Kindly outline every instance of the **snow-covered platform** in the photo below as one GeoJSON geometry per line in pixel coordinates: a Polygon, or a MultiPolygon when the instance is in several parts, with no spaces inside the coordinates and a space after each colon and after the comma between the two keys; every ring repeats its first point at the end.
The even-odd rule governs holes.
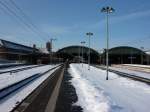
{"type": "Polygon", "coordinates": [[[114,73],[109,72],[109,80],[106,80],[106,70],[102,70],[91,66],[90,68],[92,69],[88,70],[88,67],[85,63],[83,67],[82,68],[82,64],[71,64],[70,67],[69,71],[73,78],[71,81],[73,86],[75,87],[78,97],[78,101],[74,104],[79,105],[83,108],[83,112],[148,112],[150,108],[150,86],[144,83],[137,81],[132,80],[128,78],[121,77],[114,73]]]}

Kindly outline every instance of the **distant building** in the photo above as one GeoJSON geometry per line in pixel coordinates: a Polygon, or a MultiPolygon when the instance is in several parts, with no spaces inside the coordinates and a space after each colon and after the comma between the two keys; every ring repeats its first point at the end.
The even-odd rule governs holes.
{"type": "MultiPolygon", "coordinates": [[[[148,62],[148,54],[143,51],[140,49],[132,47],[126,46],[119,46],[117,47],[116,47],[109,49],[109,64],[147,64],[148,62]]],[[[106,62],[106,52],[104,49],[104,51],[101,55],[100,57],[102,65],[103,64],[107,63],[106,62]]]]}
{"type": "Polygon", "coordinates": [[[149,66],[150,64],[150,51],[146,51],[147,56],[146,59],[148,61],[146,61],[149,66]]]}
{"type": "Polygon", "coordinates": [[[46,45],[47,51],[52,52],[52,47],[51,42],[47,42],[46,45]]]}
{"type": "Polygon", "coordinates": [[[36,47],[36,45],[35,45],[32,47],[27,46],[12,42],[6,40],[0,39],[0,59],[13,60],[17,60],[21,61],[22,60],[30,62],[32,61],[32,62],[37,58],[33,58],[34,56],[40,53],[38,49],[36,47]]]}
{"type": "MultiPolygon", "coordinates": [[[[74,45],[75,46],[71,46],[65,47],[61,49],[56,52],[56,55],[60,57],[65,61],[65,60],[69,60],[75,62],[83,61],[81,60],[83,59],[85,63],[86,61],[87,63],[89,52],[89,48],[84,46],[80,46],[74,45]],[[82,56],[82,47],[83,49],[83,58],[82,56]]],[[[91,48],[90,47],[90,52],[91,60],[90,58],[91,63],[99,63],[99,56],[100,56],[98,52],[95,50],[91,48]]]]}
{"type": "MultiPolygon", "coordinates": [[[[7,60],[25,62],[34,64],[38,63],[42,63],[46,64],[51,63],[64,62],[65,60],[69,60],[73,62],[79,62],[83,61],[87,63],[89,54],[89,48],[84,46],[77,46],[77,45],[65,47],[61,49],[60,49],[56,52],[52,52],[51,49],[51,43],[49,42],[46,43],[46,48],[42,48],[38,49],[37,48],[35,44],[31,47],[12,42],[6,40],[0,39],[0,61],[7,60]],[[82,48],[83,50],[83,57],[82,54],[82,48]]],[[[109,64],[150,64],[150,51],[145,52],[140,49],[132,47],[126,46],[120,46],[116,47],[109,49],[109,64]]],[[[91,63],[96,64],[106,64],[106,50],[104,50],[101,54],[99,53],[95,50],[91,48],[90,49],[90,54],[91,58],[90,59],[91,63]]]]}

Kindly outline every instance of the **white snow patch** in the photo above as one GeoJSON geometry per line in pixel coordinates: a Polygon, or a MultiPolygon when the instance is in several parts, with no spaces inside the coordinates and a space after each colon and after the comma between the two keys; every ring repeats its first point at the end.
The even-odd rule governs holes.
{"type": "Polygon", "coordinates": [[[91,70],[88,70],[88,67],[85,63],[82,69],[82,65],[78,64],[72,64],[71,63],[69,72],[73,77],[72,81],[71,81],[76,90],[78,98],[77,104],[81,106],[83,108],[84,112],[148,112],[150,108],[150,86],[144,83],[119,76],[117,74],[109,72],[109,80],[106,81],[106,71],[91,66],[91,70]]]}
{"type": "Polygon", "coordinates": [[[34,81],[24,87],[9,95],[9,96],[2,100],[0,100],[0,112],[10,112],[15,106],[16,108],[17,102],[20,102],[24,99],[34,90],[45,80],[57,69],[60,67],[57,67],[57,68],[40,77],[34,81]]]}
{"type": "Polygon", "coordinates": [[[109,102],[105,96],[103,95],[103,91],[99,91],[91,85],[89,81],[80,77],[81,74],[74,69],[76,68],[71,67],[69,71],[72,74],[73,78],[71,81],[75,88],[78,95],[78,103],[77,101],[76,105],[82,105],[82,107],[84,111],[85,112],[108,112],[110,109],[109,102]]]}
{"type": "Polygon", "coordinates": [[[14,73],[13,72],[10,76],[10,73],[8,73],[0,74],[0,89],[4,88],[15,83],[25,79],[31,76],[36,74],[43,73],[49,69],[54,67],[57,65],[44,65],[46,66],[42,66],[30,69],[27,70],[14,73]]]}
{"type": "Polygon", "coordinates": [[[150,68],[150,65],[145,65],[133,64],[121,64],[124,65],[130,66],[139,67],[150,68]]]}

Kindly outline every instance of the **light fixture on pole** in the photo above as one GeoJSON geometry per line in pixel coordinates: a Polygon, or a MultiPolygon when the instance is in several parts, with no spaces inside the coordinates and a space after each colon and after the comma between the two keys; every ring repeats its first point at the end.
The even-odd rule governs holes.
{"type": "Polygon", "coordinates": [[[109,62],[109,28],[108,19],[109,13],[111,13],[115,11],[112,7],[110,7],[106,6],[108,7],[104,7],[101,9],[101,13],[102,12],[106,13],[106,29],[107,33],[106,44],[107,45],[106,52],[106,64],[107,68],[106,69],[107,75],[106,76],[106,80],[108,80],[108,76],[109,62]]]}
{"type": "Polygon", "coordinates": [[[89,38],[89,46],[88,59],[88,70],[90,70],[90,37],[94,34],[90,32],[86,33],[86,34],[89,38]]]}
{"type": "Polygon", "coordinates": [[[82,68],[83,66],[83,58],[84,60],[83,49],[84,45],[86,42],[85,41],[81,41],[82,49],[82,68]]]}

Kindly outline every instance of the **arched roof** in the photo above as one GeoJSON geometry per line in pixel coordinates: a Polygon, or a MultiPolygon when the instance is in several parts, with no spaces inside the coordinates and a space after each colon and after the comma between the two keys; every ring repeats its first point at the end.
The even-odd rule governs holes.
{"type": "Polygon", "coordinates": [[[140,53],[144,54],[146,53],[141,50],[140,49],[128,46],[119,46],[117,47],[116,47],[109,49],[109,54],[115,55],[116,54],[124,54],[124,55],[132,53],[133,54],[142,54],[140,53]]]}
{"type": "MultiPolygon", "coordinates": [[[[77,53],[78,55],[79,51],[80,49],[80,53],[83,47],[83,53],[88,54],[89,48],[85,46],[79,46],[75,45],[73,46],[68,46],[58,50],[57,53],[63,53],[72,54],[77,53]]],[[[91,48],[90,47],[90,52],[91,54],[95,54],[95,55],[99,56],[99,53],[95,50],[91,48]]]]}

